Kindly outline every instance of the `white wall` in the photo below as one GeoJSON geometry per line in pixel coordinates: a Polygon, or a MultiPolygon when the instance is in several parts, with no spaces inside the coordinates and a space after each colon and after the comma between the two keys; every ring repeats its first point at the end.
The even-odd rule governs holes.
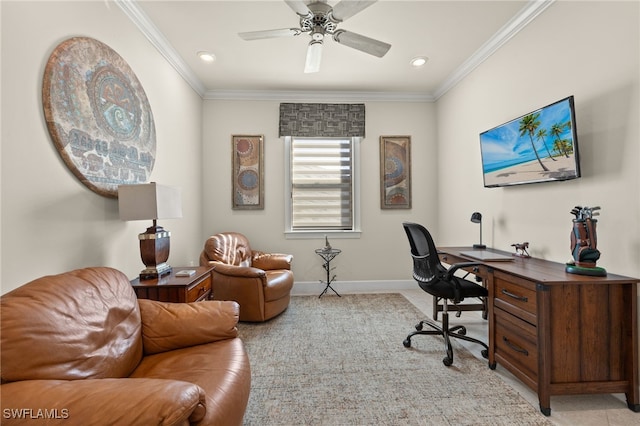
{"type": "MultiPolygon", "coordinates": [[[[437,193],[437,147],[435,139],[436,127],[433,103],[395,102],[366,102],[366,135],[361,144],[361,188],[362,234],[360,239],[331,239],[332,246],[343,250],[334,262],[337,281],[410,280],[410,261],[408,244],[401,226],[402,220],[413,220],[437,226],[435,197],[437,193]],[[380,210],[380,198],[379,139],[380,135],[410,135],[413,164],[412,172],[413,196],[412,210],[380,210]]],[[[204,107],[204,205],[204,238],[216,232],[236,230],[245,234],[255,249],[290,253],[294,255],[293,270],[297,282],[316,282],[323,277],[322,261],[313,251],[324,246],[324,239],[298,240],[284,239],[284,142],[278,136],[279,101],[232,101],[208,100],[204,107]],[[265,138],[265,210],[236,211],[231,209],[231,138],[232,134],[262,134],[265,138]]]]}
{"type": "Polygon", "coordinates": [[[89,190],[68,170],[58,154],[49,136],[43,117],[41,94],[44,68],[51,52],[62,41],[74,36],[92,37],[105,43],[122,56],[136,74],[146,92],[154,115],[157,137],[157,157],[151,180],[183,188],[183,218],[161,222],[172,234],[171,265],[183,264],[198,255],[201,224],[201,137],[202,100],[161,56],[115,5],[101,2],[2,2],[1,6],[1,84],[2,90],[1,127],[1,289],[4,293],[40,276],[88,266],[100,265],[116,267],[133,279],[144,266],[140,259],[137,235],[152,223],[119,221],[117,200],[103,197],[89,190]]]}
{"type": "MultiPolygon", "coordinates": [[[[336,261],[338,281],[409,280],[410,258],[400,222],[413,219],[431,228],[439,244],[470,244],[477,240],[477,226],[468,221],[472,211],[479,210],[485,215],[485,241],[492,246],[509,249],[511,243],[529,240],[533,255],[563,262],[569,258],[570,209],[577,204],[602,205],[598,234],[603,266],[614,272],[640,277],[640,172],[638,2],[557,2],[436,103],[367,102],[367,135],[362,144],[362,238],[331,241],[344,252],[336,261]],[[482,188],[478,133],[569,94],[575,95],[583,178],[574,181],[497,189],[482,188]],[[379,210],[379,135],[408,134],[412,136],[413,210],[379,210]]],[[[0,2],[1,114],[0,238],[2,294],[36,277],[90,265],[112,265],[133,277],[142,269],[136,235],[148,225],[143,222],[124,223],[118,219],[117,202],[89,191],[67,169],[54,148],[44,124],[41,99],[42,74],[48,57],[57,44],[74,35],[93,37],[109,45],[127,61],[143,85],[154,113],[158,143],[157,158],[152,180],[183,187],[184,218],[161,223],[172,232],[172,265],[186,264],[197,259],[206,236],[223,230],[245,231],[256,248],[294,253],[296,281],[316,281],[323,277],[319,259],[312,251],[324,243],[319,240],[285,240],[283,233],[283,145],[277,135],[278,101],[201,101],[116,6],[103,2],[0,2]],[[231,134],[252,133],[265,134],[266,205],[263,211],[232,211],[231,206],[231,134]]]]}
{"type": "Polygon", "coordinates": [[[491,246],[512,251],[511,243],[529,241],[531,255],[561,262],[571,259],[569,236],[572,225],[570,211],[575,205],[602,206],[598,224],[598,248],[603,253],[598,264],[611,272],[640,278],[640,187],[639,32],[640,4],[636,2],[561,2],[555,3],[457,86],[437,101],[440,174],[439,215],[440,244],[468,244],[478,239],[478,228],[468,220],[475,209],[484,214],[484,242],[491,246]],[[577,127],[583,178],[571,181],[488,189],[483,187],[478,133],[569,95],[575,95],[577,127]]]}

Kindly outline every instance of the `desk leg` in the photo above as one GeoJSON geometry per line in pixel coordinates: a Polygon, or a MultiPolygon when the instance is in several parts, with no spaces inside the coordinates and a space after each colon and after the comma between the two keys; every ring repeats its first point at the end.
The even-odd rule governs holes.
{"type": "Polygon", "coordinates": [[[550,416],[551,412],[550,403],[550,394],[551,372],[550,367],[552,362],[551,347],[551,330],[550,317],[551,319],[550,294],[549,287],[545,286],[541,284],[537,284],[537,292],[538,318],[537,330],[538,336],[538,365],[537,390],[541,412],[546,416],[550,416]]]}
{"type": "Polygon", "coordinates": [[[488,347],[489,345],[488,353],[488,365],[491,370],[495,370],[497,366],[495,358],[495,326],[494,303],[495,285],[494,283],[493,270],[489,269],[485,282],[485,286],[488,291],[487,301],[488,321],[488,347]]]}
{"type": "Polygon", "coordinates": [[[626,394],[628,408],[637,413],[640,412],[640,396],[638,392],[639,380],[638,364],[637,362],[639,350],[638,345],[638,339],[634,336],[638,336],[637,317],[638,313],[637,300],[637,285],[633,282],[623,286],[630,294],[626,299],[628,304],[629,318],[626,323],[629,328],[629,335],[635,337],[628,340],[629,352],[626,369],[629,382],[629,390],[626,394]]]}

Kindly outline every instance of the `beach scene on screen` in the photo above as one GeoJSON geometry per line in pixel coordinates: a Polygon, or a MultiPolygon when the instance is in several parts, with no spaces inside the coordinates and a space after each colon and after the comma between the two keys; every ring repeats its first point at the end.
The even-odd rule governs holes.
{"type": "Polygon", "coordinates": [[[572,99],[568,98],[484,132],[480,136],[484,182],[485,186],[497,186],[558,180],[572,179],[579,176],[579,164],[577,160],[576,142],[574,138],[574,126],[572,110],[572,99]]]}

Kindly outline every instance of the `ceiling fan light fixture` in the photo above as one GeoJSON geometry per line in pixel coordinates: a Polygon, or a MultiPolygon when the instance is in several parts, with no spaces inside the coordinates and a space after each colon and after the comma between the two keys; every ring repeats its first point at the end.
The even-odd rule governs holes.
{"type": "Polygon", "coordinates": [[[211,63],[215,61],[216,57],[213,53],[206,51],[197,51],[197,56],[203,61],[207,63],[211,63]]]}
{"type": "Polygon", "coordinates": [[[410,64],[413,67],[418,68],[424,66],[428,60],[428,57],[424,56],[419,56],[411,59],[410,64]]]}

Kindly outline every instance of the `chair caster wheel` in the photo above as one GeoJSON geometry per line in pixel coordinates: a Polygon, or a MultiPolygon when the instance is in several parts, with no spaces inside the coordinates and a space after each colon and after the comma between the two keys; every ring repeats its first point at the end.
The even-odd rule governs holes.
{"type": "Polygon", "coordinates": [[[405,339],[403,342],[404,347],[407,348],[411,347],[411,343],[410,339],[405,339]]]}
{"type": "Polygon", "coordinates": [[[466,328],[462,327],[457,333],[458,335],[462,335],[463,336],[467,334],[467,332],[466,328]]]}
{"type": "Polygon", "coordinates": [[[443,357],[443,364],[448,367],[452,365],[453,363],[453,359],[449,357],[445,357],[444,359],[443,357]]]}
{"type": "Polygon", "coordinates": [[[488,357],[488,351],[487,349],[483,349],[481,352],[481,354],[483,357],[483,358],[487,359],[488,357]]]}
{"type": "Polygon", "coordinates": [[[416,323],[415,329],[418,331],[422,331],[423,329],[423,323],[421,322],[417,324],[416,323]]]}

